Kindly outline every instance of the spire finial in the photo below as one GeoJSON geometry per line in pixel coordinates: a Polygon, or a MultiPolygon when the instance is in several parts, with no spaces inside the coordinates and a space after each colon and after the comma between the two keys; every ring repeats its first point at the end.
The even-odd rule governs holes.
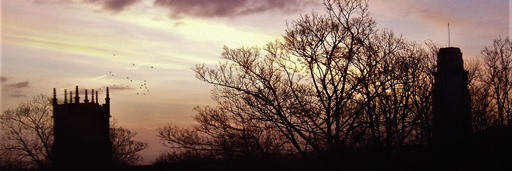
{"type": "Polygon", "coordinates": [[[86,88],[85,90],[85,98],[84,103],[88,103],[89,102],[88,97],[88,92],[86,88]]]}
{"type": "Polygon", "coordinates": [[[55,106],[57,103],[56,90],[56,88],[53,88],[53,97],[52,101],[55,106]]]}
{"type": "Polygon", "coordinates": [[[106,89],[106,96],[105,100],[107,105],[111,104],[110,103],[109,90],[108,86],[106,89]]]}
{"type": "Polygon", "coordinates": [[[95,103],[94,94],[94,89],[92,89],[91,92],[91,102],[94,103],[95,103]]]}
{"type": "Polygon", "coordinates": [[[67,98],[67,89],[64,89],[64,103],[67,104],[68,103],[67,98]]]}
{"type": "Polygon", "coordinates": [[[79,94],[79,90],[78,86],[76,86],[75,95],[75,103],[79,103],[79,98],[80,100],[79,94]]]}

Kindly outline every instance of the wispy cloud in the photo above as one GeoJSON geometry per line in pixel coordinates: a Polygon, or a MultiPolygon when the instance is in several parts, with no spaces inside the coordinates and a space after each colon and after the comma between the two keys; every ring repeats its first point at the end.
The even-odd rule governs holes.
{"type": "Polygon", "coordinates": [[[28,88],[29,86],[29,81],[22,81],[24,82],[12,83],[7,85],[6,87],[10,88],[19,89],[24,88],[28,88]]]}
{"type": "Polygon", "coordinates": [[[382,8],[385,13],[390,13],[397,14],[401,17],[414,19],[431,23],[441,26],[446,26],[447,22],[474,23],[481,22],[485,20],[496,20],[507,23],[509,11],[508,7],[510,2],[504,1],[493,1],[461,0],[453,0],[449,1],[441,0],[403,0],[399,3],[402,5],[397,5],[386,0],[376,0],[371,2],[374,5],[378,8],[382,8]]]}
{"type": "Polygon", "coordinates": [[[103,9],[109,11],[114,12],[118,12],[122,11],[130,6],[135,4],[141,0],[85,0],[85,2],[101,5],[103,9]]]}
{"type": "Polygon", "coordinates": [[[106,11],[114,12],[114,13],[122,11],[137,3],[141,1],[142,0],[32,0],[33,3],[40,4],[58,4],[63,5],[61,4],[80,3],[84,3],[95,4],[101,6],[102,9],[106,11]]]}
{"type": "MultiPolygon", "coordinates": [[[[26,97],[26,96],[21,89],[28,88],[30,83],[29,81],[21,81],[23,82],[11,83],[6,85],[2,87],[2,91],[5,91],[6,94],[10,94],[7,96],[17,98],[22,97],[26,97]]],[[[8,81],[9,79],[9,78],[2,76],[0,77],[0,81],[2,84],[8,81]]]]}
{"type": "Polygon", "coordinates": [[[26,95],[18,93],[16,94],[10,94],[9,97],[19,98],[20,97],[26,97],[26,95]]]}
{"type": "Polygon", "coordinates": [[[99,76],[92,78],[92,80],[96,80],[101,79],[107,77],[107,75],[103,75],[99,76]]]}
{"type": "Polygon", "coordinates": [[[108,88],[110,89],[108,90],[131,90],[135,88],[131,87],[119,86],[113,86],[108,88]]]}
{"type": "MultiPolygon", "coordinates": [[[[217,17],[234,17],[247,15],[270,11],[277,11],[287,13],[295,12],[309,5],[316,5],[322,2],[318,0],[154,0],[153,5],[157,7],[163,7],[169,9],[171,18],[177,18],[186,16],[206,18],[217,17]]],[[[35,0],[32,2],[40,4],[50,4],[87,3],[101,6],[102,10],[115,13],[123,11],[134,5],[142,1],[140,0],[35,0]]]]}
{"type": "Polygon", "coordinates": [[[416,38],[416,41],[434,40],[435,42],[448,46],[448,45],[462,48],[465,57],[475,57],[479,55],[480,49],[497,37],[510,35],[509,23],[511,22],[509,11],[510,2],[498,0],[494,1],[464,0],[400,0],[399,5],[386,0],[372,0],[370,6],[371,9],[377,17],[380,26],[389,27],[396,30],[408,37],[416,38]],[[448,42],[448,23],[450,23],[450,42],[448,42]]]}
{"type": "Polygon", "coordinates": [[[234,17],[253,14],[263,12],[275,10],[287,13],[288,12],[294,12],[302,8],[307,5],[315,3],[313,0],[155,0],[154,5],[167,8],[170,10],[170,17],[176,18],[184,16],[201,17],[207,18],[214,17],[234,17]]]}
{"type": "Polygon", "coordinates": [[[462,0],[457,0],[446,2],[437,0],[438,3],[432,3],[432,1],[427,1],[414,1],[415,5],[406,12],[409,13],[416,13],[419,18],[429,22],[434,23],[443,26],[448,22],[457,22],[464,23],[466,27],[469,24],[477,24],[481,22],[485,22],[487,20],[497,20],[503,22],[507,22],[508,16],[508,8],[507,6],[509,2],[503,1],[475,1],[472,3],[464,3],[468,1],[462,0]],[[468,10],[473,12],[468,13],[468,10]]]}
{"type": "Polygon", "coordinates": [[[19,90],[15,90],[11,92],[10,91],[8,96],[11,97],[17,98],[24,97],[28,97],[22,92],[24,91],[19,90]]]}

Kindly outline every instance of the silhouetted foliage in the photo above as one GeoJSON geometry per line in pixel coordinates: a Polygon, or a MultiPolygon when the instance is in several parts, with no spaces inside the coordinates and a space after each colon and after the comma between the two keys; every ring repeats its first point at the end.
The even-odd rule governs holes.
{"type": "Polygon", "coordinates": [[[27,169],[31,168],[46,169],[51,166],[51,146],[53,142],[53,121],[51,117],[52,106],[50,98],[43,95],[35,96],[31,101],[19,104],[15,109],[9,109],[3,112],[0,119],[2,136],[1,143],[2,165],[11,165],[8,167],[15,167],[18,169],[27,169]]]}
{"type": "MultiPolygon", "coordinates": [[[[200,124],[191,128],[181,128],[170,124],[158,129],[159,136],[166,147],[177,149],[181,149],[180,153],[184,159],[190,158],[186,156],[194,156],[198,158],[209,159],[231,159],[246,156],[259,157],[276,154],[284,143],[277,138],[271,130],[266,130],[253,124],[258,123],[243,117],[244,112],[238,113],[229,113],[228,110],[235,106],[224,106],[217,108],[207,107],[195,109],[199,113],[193,118],[200,124]]],[[[178,156],[174,153],[170,153],[169,156],[178,156]]],[[[183,160],[178,157],[177,160],[183,160]]]]}
{"type": "Polygon", "coordinates": [[[112,143],[112,155],[114,163],[114,166],[122,167],[127,166],[134,165],[143,158],[138,152],[143,150],[148,147],[148,143],[134,140],[133,138],[138,134],[129,130],[125,128],[116,126],[116,122],[111,120],[111,125],[109,137],[112,143]]]}
{"type": "Polygon", "coordinates": [[[351,0],[353,1],[325,1],[326,14],[315,13],[303,15],[289,25],[283,40],[270,43],[263,48],[246,48],[232,49],[225,47],[221,57],[225,61],[213,68],[198,64],[194,69],[197,78],[214,86],[211,97],[218,103],[213,107],[197,108],[198,113],[194,118],[199,124],[191,128],[182,128],[171,125],[159,128],[159,136],[165,145],[174,149],[187,149],[196,152],[201,151],[200,156],[209,155],[214,158],[219,156],[223,159],[238,155],[251,156],[258,154],[299,154],[307,158],[321,158],[330,161],[337,159],[352,149],[370,145],[380,148],[393,149],[408,144],[426,144],[430,138],[431,103],[433,76],[435,69],[435,53],[413,42],[409,42],[387,30],[379,31],[375,29],[375,23],[369,15],[367,1],[351,0]]]}
{"type": "Polygon", "coordinates": [[[481,52],[484,62],[483,77],[482,81],[486,87],[488,87],[489,98],[492,105],[490,105],[492,113],[496,115],[497,119],[497,125],[503,125],[505,124],[510,125],[512,121],[511,114],[512,103],[510,95],[512,92],[512,41],[508,38],[498,38],[493,41],[492,45],[485,47],[481,52]]]}
{"type": "Polygon", "coordinates": [[[512,74],[511,69],[512,65],[512,41],[508,38],[496,38],[491,45],[484,47],[481,53],[483,57],[466,63],[466,68],[469,72],[468,81],[469,79],[469,90],[471,95],[473,122],[473,131],[476,132],[495,126],[502,125],[511,125],[510,116],[511,104],[512,100],[510,94],[512,89],[511,85],[512,74]]]}
{"type": "Polygon", "coordinates": [[[473,132],[477,132],[484,129],[488,128],[494,124],[492,123],[496,123],[496,117],[490,114],[493,112],[491,111],[492,101],[491,96],[490,87],[484,83],[484,69],[480,60],[476,59],[465,63],[465,67],[468,72],[468,89],[470,94],[471,100],[471,110],[473,125],[473,132]]]}

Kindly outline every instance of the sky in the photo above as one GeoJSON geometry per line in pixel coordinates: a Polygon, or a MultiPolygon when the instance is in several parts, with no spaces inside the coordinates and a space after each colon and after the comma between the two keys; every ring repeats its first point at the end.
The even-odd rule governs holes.
{"type": "MultiPolygon", "coordinates": [[[[170,123],[185,126],[193,125],[194,107],[214,104],[210,97],[211,86],[196,79],[192,68],[198,64],[215,65],[221,61],[219,57],[224,46],[232,48],[262,46],[284,35],[287,24],[305,14],[324,11],[320,0],[115,0],[1,0],[1,56],[0,61],[1,111],[13,108],[39,94],[51,96],[53,87],[57,89],[57,97],[62,100],[64,96],[64,90],[72,91],[78,85],[82,94],[86,88],[98,90],[100,103],[104,103],[106,86],[110,88],[111,114],[117,121],[118,125],[138,133],[135,139],[149,143],[149,148],[141,152],[144,158],[142,164],[150,164],[161,152],[168,150],[159,143],[156,129],[170,123]]],[[[448,47],[448,23],[450,23],[450,45],[461,48],[465,59],[478,59],[480,50],[497,38],[511,36],[511,1],[504,0],[369,0],[370,11],[377,24],[378,29],[389,29],[409,40],[421,43],[429,41],[448,47]]]]}

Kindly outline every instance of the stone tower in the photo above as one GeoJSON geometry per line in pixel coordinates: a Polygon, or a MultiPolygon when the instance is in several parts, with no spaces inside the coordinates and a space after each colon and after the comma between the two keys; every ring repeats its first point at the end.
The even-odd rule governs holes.
{"type": "Polygon", "coordinates": [[[467,73],[464,69],[463,64],[462,54],[459,48],[451,47],[439,49],[437,61],[437,71],[435,75],[435,81],[433,95],[433,118],[432,122],[433,128],[433,143],[442,146],[456,143],[471,134],[472,126],[470,106],[470,98],[467,86],[468,84],[467,73]]]}
{"type": "Polygon", "coordinates": [[[85,90],[85,98],[81,104],[80,99],[78,85],[75,91],[74,102],[72,99],[73,92],[69,91],[69,102],[67,96],[67,90],[64,90],[64,102],[59,105],[56,95],[56,89],[54,88],[52,101],[53,105],[54,133],[53,156],[53,162],[54,170],[112,170],[112,146],[109,137],[110,101],[108,87],[106,90],[105,104],[99,104],[98,97],[98,92],[93,90],[91,92],[90,101],[88,98],[87,90],[85,90]]]}

